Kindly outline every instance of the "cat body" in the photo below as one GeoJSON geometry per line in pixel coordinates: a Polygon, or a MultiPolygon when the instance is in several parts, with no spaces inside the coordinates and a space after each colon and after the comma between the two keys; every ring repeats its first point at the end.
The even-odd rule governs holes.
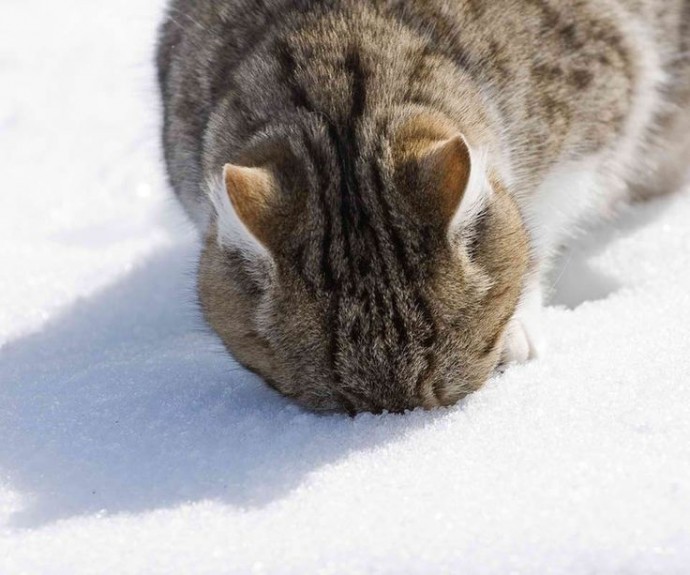
{"type": "Polygon", "coordinates": [[[173,0],[161,33],[158,62],[164,109],[164,145],[170,180],[180,200],[206,238],[199,271],[199,296],[206,318],[236,358],[282,392],[315,409],[393,410],[451,404],[480,386],[500,361],[523,361],[540,353],[539,319],[544,278],[556,252],[579,225],[608,214],[619,202],[666,192],[681,184],[690,155],[690,0],[380,0],[173,0]]]}

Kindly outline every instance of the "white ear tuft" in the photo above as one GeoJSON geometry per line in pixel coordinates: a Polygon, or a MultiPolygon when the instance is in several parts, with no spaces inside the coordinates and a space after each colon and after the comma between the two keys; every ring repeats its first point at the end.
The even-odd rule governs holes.
{"type": "Polygon", "coordinates": [[[465,138],[463,137],[470,155],[470,172],[465,191],[459,206],[451,222],[450,229],[454,230],[474,221],[485,208],[492,192],[491,184],[488,182],[486,170],[487,166],[487,155],[485,150],[471,147],[465,138]]]}

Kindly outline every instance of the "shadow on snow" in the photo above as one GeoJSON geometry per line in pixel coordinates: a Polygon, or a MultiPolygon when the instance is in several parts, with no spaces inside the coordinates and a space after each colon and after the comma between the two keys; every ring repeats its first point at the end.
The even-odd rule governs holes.
{"type": "MultiPolygon", "coordinates": [[[[171,250],[157,255],[119,283],[84,301],[78,302],[39,333],[11,343],[0,352],[0,468],[12,487],[27,498],[27,504],[11,520],[14,527],[32,527],[75,516],[98,513],[139,512],[210,499],[237,506],[263,506],[290,493],[313,471],[352,452],[403,439],[408,433],[428,424],[443,412],[378,417],[367,415],[352,419],[342,415],[315,415],[301,410],[264,386],[258,378],[239,367],[225,352],[217,339],[204,328],[193,305],[193,245],[184,250],[171,250]]],[[[593,235],[566,260],[572,273],[561,273],[554,301],[574,307],[587,300],[603,298],[620,287],[606,278],[586,273],[588,256],[606,242],[656,217],[664,207],[660,202],[629,212],[614,230],[593,235]]]]}

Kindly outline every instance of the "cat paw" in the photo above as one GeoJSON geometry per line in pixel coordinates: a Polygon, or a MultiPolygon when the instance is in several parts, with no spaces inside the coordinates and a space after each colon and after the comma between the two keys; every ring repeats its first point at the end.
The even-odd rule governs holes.
{"type": "Polygon", "coordinates": [[[534,282],[524,293],[517,311],[508,325],[504,339],[504,346],[501,358],[501,365],[520,363],[525,363],[530,360],[535,359],[543,355],[545,347],[545,339],[542,332],[543,297],[541,288],[538,282],[534,282]]]}
{"type": "Polygon", "coordinates": [[[530,321],[525,318],[521,318],[515,317],[510,323],[507,329],[504,341],[504,347],[501,359],[501,364],[520,364],[539,357],[543,354],[544,346],[544,342],[539,324],[536,320],[530,321]]]}

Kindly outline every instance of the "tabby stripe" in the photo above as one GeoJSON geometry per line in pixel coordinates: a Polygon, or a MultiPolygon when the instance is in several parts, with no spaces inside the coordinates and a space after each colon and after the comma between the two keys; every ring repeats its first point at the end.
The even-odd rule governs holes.
{"type": "MultiPolygon", "coordinates": [[[[379,200],[384,218],[384,225],[389,234],[390,240],[395,252],[396,259],[404,273],[406,283],[410,286],[419,284],[421,278],[417,270],[410,265],[408,254],[406,254],[405,245],[400,236],[397,229],[392,220],[390,205],[387,200],[385,185],[378,162],[374,160],[371,165],[376,194],[379,200]]],[[[432,333],[431,339],[425,343],[426,347],[432,346],[436,339],[436,326],[427,301],[423,294],[417,291],[416,304],[419,308],[426,322],[430,325],[432,333]]],[[[380,148],[375,157],[383,157],[380,148]]],[[[417,262],[417,266],[425,264],[422,262],[417,262]]]]}
{"type": "Polygon", "coordinates": [[[686,0],[683,5],[682,13],[679,24],[680,36],[681,40],[680,53],[684,55],[684,59],[690,58],[690,0],[686,0]]]}
{"type": "Polygon", "coordinates": [[[301,108],[314,113],[314,108],[306,91],[302,85],[297,80],[295,75],[297,67],[297,63],[291,50],[287,43],[283,40],[280,40],[275,43],[274,49],[281,67],[282,76],[279,80],[289,89],[292,102],[296,108],[301,108]]]}
{"type": "Polygon", "coordinates": [[[325,195],[329,185],[329,177],[324,171],[327,164],[321,152],[312,142],[308,135],[304,134],[304,141],[307,152],[312,161],[317,178],[317,191],[320,209],[324,219],[323,232],[323,236],[320,245],[320,250],[321,268],[323,275],[321,284],[324,291],[333,292],[335,285],[334,276],[330,260],[330,254],[332,239],[332,228],[331,215],[325,195]]]}
{"type": "Polygon", "coordinates": [[[232,18],[224,22],[225,26],[218,33],[227,40],[229,49],[218,53],[219,61],[212,63],[209,69],[218,71],[211,86],[212,100],[214,107],[227,94],[231,91],[234,81],[235,72],[240,65],[249,58],[251,54],[259,50],[267,38],[278,36],[280,28],[285,27],[293,14],[304,16],[326,8],[307,0],[287,0],[274,6],[267,4],[262,0],[250,0],[248,9],[235,11],[232,18]],[[243,36],[238,40],[235,30],[252,30],[252,34],[243,36]]]}
{"type": "Polygon", "coordinates": [[[434,53],[442,55],[456,63],[460,68],[469,69],[475,68],[479,63],[472,60],[460,42],[459,31],[452,26],[448,24],[448,18],[444,17],[438,10],[431,10],[425,13],[419,12],[412,12],[410,2],[404,0],[392,6],[389,15],[401,26],[411,31],[416,35],[427,40],[429,47],[434,53]]]}

